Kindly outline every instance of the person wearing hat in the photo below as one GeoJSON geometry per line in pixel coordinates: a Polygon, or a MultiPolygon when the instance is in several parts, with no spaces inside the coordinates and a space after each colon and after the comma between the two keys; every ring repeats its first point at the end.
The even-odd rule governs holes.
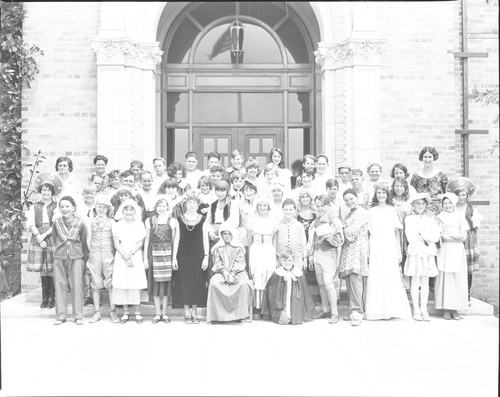
{"type": "Polygon", "coordinates": [[[253,282],[254,288],[254,306],[255,308],[253,316],[254,320],[260,320],[261,316],[260,312],[264,291],[266,284],[276,267],[276,256],[275,249],[273,245],[273,239],[276,229],[276,220],[273,209],[274,205],[272,198],[267,195],[260,195],[255,197],[253,203],[254,209],[248,223],[249,235],[249,245],[250,249],[249,260],[250,276],[253,282]]]}
{"type": "Polygon", "coordinates": [[[116,251],[114,261],[112,278],[113,294],[113,300],[115,304],[123,305],[123,311],[120,323],[125,324],[129,319],[128,305],[134,305],[135,311],[135,319],[136,323],[140,324],[144,321],[141,313],[140,302],[148,300],[146,289],[147,283],[142,251],[144,240],[146,236],[145,226],[141,221],[141,213],[140,208],[134,200],[130,198],[123,201],[114,218],[118,221],[115,225],[114,223],[112,232],[116,251]]]}
{"type": "Polygon", "coordinates": [[[443,210],[437,217],[440,224],[442,244],[437,256],[437,264],[439,272],[436,278],[435,287],[435,305],[436,309],[444,309],[443,315],[445,319],[461,320],[458,310],[465,310],[468,308],[467,267],[464,244],[467,236],[468,226],[464,217],[455,211],[458,200],[457,196],[453,193],[448,192],[443,195],[441,202],[443,210]]]}
{"type": "Polygon", "coordinates": [[[404,266],[404,275],[410,278],[410,287],[413,310],[413,319],[417,321],[430,321],[427,307],[429,292],[429,279],[437,276],[438,272],[436,264],[437,247],[436,244],[439,240],[440,236],[440,229],[433,215],[429,216],[426,212],[428,202],[426,193],[415,193],[409,200],[413,210],[411,214],[405,217],[405,233],[408,243],[406,260],[404,266]]]}
{"type": "Polygon", "coordinates": [[[57,204],[54,197],[60,194],[62,187],[62,183],[60,179],[57,175],[48,173],[40,173],[34,181],[35,190],[41,194],[41,200],[33,204],[28,210],[26,223],[28,230],[32,233],[28,250],[27,271],[36,272],[41,272],[42,299],[41,308],[54,308],[55,304],[55,292],[53,276],[53,256],[50,236],[52,232],[53,219],[57,204]]]}
{"type": "Polygon", "coordinates": [[[475,271],[479,270],[479,263],[480,251],[479,251],[477,234],[478,230],[481,226],[481,222],[483,218],[479,211],[469,203],[469,199],[475,192],[475,185],[468,177],[458,177],[450,180],[446,188],[448,192],[452,192],[457,195],[458,201],[455,210],[465,218],[468,226],[467,237],[465,241],[465,248],[468,273],[468,298],[470,302],[470,293],[472,284],[473,274],[475,271]]]}
{"type": "Polygon", "coordinates": [[[316,278],[319,288],[322,307],[322,311],[318,314],[317,318],[330,318],[329,323],[334,324],[339,322],[337,306],[337,301],[336,280],[338,273],[338,249],[344,242],[344,237],[342,229],[342,223],[339,218],[334,215],[330,212],[330,198],[325,194],[321,194],[316,197],[314,201],[317,213],[317,217],[312,223],[309,230],[309,263],[310,269],[315,271],[316,278]]]}
{"type": "Polygon", "coordinates": [[[114,257],[115,253],[112,230],[114,223],[111,217],[112,210],[112,206],[108,198],[104,196],[97,196],[95,205],[96,216],[91,219],[89,230],[89,243],[90,251],[87,266],[91,278],[90,285],[92,292],[93,302],[95,310],[89,323],[95,323],[101,320],[100,295],[102,288],[106,288],[109,292],[110,308],[110,316],[113,323],[119,322],[116,312],[116,307],[113,301],[112,281],[114,257]]]}
{"type": "Polygon", "coordinates": [[[214,246],[212,250],[213,260],[213,275],[210,280],[208,289],[207,310],[207,323],[215,321],[222,322],[242,320],[249,318],[252,306],[253,290],[253,286],[245,269],[245,250],[238,238],[236,228],[230,222],[225,222],[220,226],[219,231],[221,238],[214,246]]]}
{"type": "Polygon", "coordinates": [[[349,303],[349,316],[352,326],[359,326],[363,319],[365,307],[365,291],[366,279],[368,275],[368,257],[369,245],[368,234],[369,216],[367,211],[359,205],[358,201],[357,192],[353,189],[346,189],[343,194],[343,198],[349,211],[343,223],[344,239],[340,256],[339,277],[345,278],[349,303]]]}
{"type": "Polygon", "coordinates": [[[153,214],[145,221],[146,231],[146,236],[144,246],[144,263],[146,264],[148,280],[148,294],[153,297],[156,314],[152,321],[153,325],[160,322],[169,323],[170,320],[166,312],[168,304],[168,297],[171,293],[171,284],[173,263],[177,261],[177,251],[179,243],[179,223],[171,214],[171,205],[170,198],[166,195],[158,195],[153,208],[153,214]]]}

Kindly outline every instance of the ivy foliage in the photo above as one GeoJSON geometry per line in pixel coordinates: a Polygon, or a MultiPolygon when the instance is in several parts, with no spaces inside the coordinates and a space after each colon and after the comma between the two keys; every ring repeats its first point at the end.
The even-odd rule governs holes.
{"type": "Polygon", "coordinates": [[[30,153],[22,144],[22,90],[30,87],[30,83],[39,71],[35,56],[44,52],[37,46],[25,43],[23,39],[23,22],[25,11],[22,2],[0,2],[1,27],[0,32],[0,267],[12,264],[14,252],[22,247],[21,239],[24,219],[23,208],[26,200],[21,199],[22,168],[21,159],[23,152],[30,153]]]}

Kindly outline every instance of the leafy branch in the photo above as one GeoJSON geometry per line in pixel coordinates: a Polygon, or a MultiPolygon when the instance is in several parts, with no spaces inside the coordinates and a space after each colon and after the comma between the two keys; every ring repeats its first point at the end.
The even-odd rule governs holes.
{"type": "MultiPolygon", "coordinates": [[[[469,99],[470,99],[477,103],[480,103],[486,106],[491,105],[499,105],[499,89],[491,89],[479,90],[475,87],[474,87],[471,94],[469,94],[469,99]]],[[[489,150],[490,154],[494,153],[494,151],[498,149],[500,145],[499,139],[497,138],[489,150]]],[[[498,113],[493,121],[494,126],[498,126],[499,120],[499,115],[498,113]]]]}

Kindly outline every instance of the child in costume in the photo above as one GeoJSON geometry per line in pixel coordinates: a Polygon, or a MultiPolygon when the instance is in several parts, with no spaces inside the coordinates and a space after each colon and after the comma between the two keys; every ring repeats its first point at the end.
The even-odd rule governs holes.
{"type": "Polygon", "coordinates": [[[314,302],[308,288],[306,279],[300,266],[295,266],[294,256],[292,251],[287,250],[281,253],[280,258],[280,264],[282,265],[275,270],[268,281],[265,289],[262,310],[263,316],[270,316],[273,321],[281,325],[285,325],[289,324],[296,325],[312,319],[316,314],[314,302]]]}

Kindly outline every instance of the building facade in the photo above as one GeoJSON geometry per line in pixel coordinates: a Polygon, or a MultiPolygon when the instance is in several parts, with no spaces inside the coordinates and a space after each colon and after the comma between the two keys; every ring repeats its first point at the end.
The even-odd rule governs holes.
{"type": "MultiPolygon", "coordinates": [[[[464,69],[470,89],[498,89],[498,0],[470,0],[447,2],[180,2],[26,3],[25,40],[41,47],[45,54],[39,58],[40,73],[25,95],[23,106],[24,142],[29,149],[42,152],[50,161],[43,170],[53,170],[56,156],[69,155],[75,164],[74,174],[83,181],[92,170],[92,158],[99,153],[110,157],[109,169],[125,169],[133,158],[143,161],[147,168],[157,156],[165,157],[168,161],[181,160],[188,150],[198,151],[205,168],[206,154],[217,149],[227,165],[230,151],[236,148],[264,163],[271,147],[283,147],[288,166],[306,153],[326,153],[333,171],[343,163],[363,169],[372,161],[382,162],[386,176],[395,162],[405,163],[411,171],[419,167],[418,154],[423,145],[435,146],[441,155],[437,165],[451,177],[465,174],[467,165],[469,176],[479,185],[475,199],[490,203],[478,207],[485,218],[480,237],[482,260],[473,288],[473,295],[498,304],[498,151],[488,152],[498,136],[498,125],[493,123],[499,108],[468,101],[469,129],[489,130],[489,134],[469,136],[468,155],[464,157],[463,135],[455,133],[464,125],[464,69]],[[489,54],[485,58],[464,58],[456,55],[464,51],[464,36],[470,52],[489,54]],[[240,44],[243,54],[231,52],[240,44]],[[464,25],[462,6],[468,15],[464,25]]],[[[36,283],[28,274],[27,283],[36,283]]]]}

